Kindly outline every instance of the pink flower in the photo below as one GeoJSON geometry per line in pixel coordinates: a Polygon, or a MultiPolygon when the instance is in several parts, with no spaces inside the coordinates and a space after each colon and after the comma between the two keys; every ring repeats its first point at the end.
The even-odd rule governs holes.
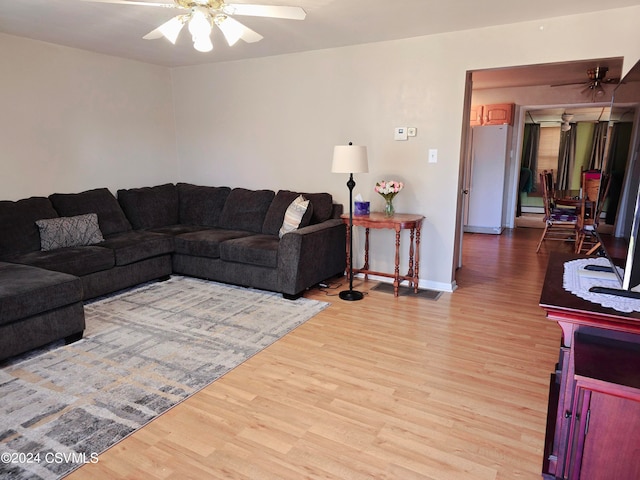
{"type": "Polygon", "coordinates": [[[374,191],[382,195],[385,199],[392,198],[403,189],[404,185],[403,182],[392,180],[384,181],[386,180],[382,180],[377,182],[375,188],[374,186],[374,191]]]}

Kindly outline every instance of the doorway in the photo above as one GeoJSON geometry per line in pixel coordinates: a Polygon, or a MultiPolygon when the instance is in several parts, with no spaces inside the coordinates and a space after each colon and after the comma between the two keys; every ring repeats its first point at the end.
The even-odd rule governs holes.
{"type": "MultiPolygon", "coordinates": [[[[505,216],[507,229],[514,227],[519,192],[520,162],[524,125],[524,115],[527,110],[555,107],[563,108],[594,107],[593,99],[584,93],[584,85],[588,78],[588,70],[606,65],[610,79],[619,79],[622,69],[622,57],[570,62],[510,67],[506,68],[471,71],[467,72],[465,94],[464,119],[471,119],[472,106],[511,103],[515,104],[512,140],[506,173],[505,204],[507,211],[505,216]]],[[[459,175],[459,198],[457,212],[453,273],[462,267],[463,217],[468,196],[467,190],[471,149],[471,128],[469,122],[465,122],[462,129],[461,156],[459,175]]],[[[604,92],[597,104],[610,105],[614,82],[605,85],[604,92]]]]}

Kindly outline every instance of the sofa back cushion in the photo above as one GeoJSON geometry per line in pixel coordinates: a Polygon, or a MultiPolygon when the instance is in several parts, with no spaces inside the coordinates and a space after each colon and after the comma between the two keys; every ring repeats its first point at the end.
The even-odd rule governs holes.
{"type": "MultiPolygon", "coordinates": [[[[301,194],[286,190],[280,190],[275,196],[268,210],[264,220],[262,233],[270,235],[278,235],[283,223],[286,212],[291,203],[301,194]]],[[[301,228],[310,224],[313,213],[313,206],[310,204],[298,227],[301,228]]],[[[303,195],[307,200],[308,198],[304,193],[303,195]]]]}
{"type": "Polygon", "coordinates": [[[302,193],[303,196],[308,199],[313,206],[313,214],[311,220],[311,224],[315,224],[320,223],[332,218],[333,210],[333,200],[331,194],[327,193],[302,193]]]}
{"type": "Polygon", "coordinates": [[[40,239],[39,230],[35,222],[38,220],[58,217],[58,214],[48,198],[40,197],[32,197],[16,201],[0,201],[0,258],[6,258],[14,255],[27,253],[40,250],[40,239]]]}
{"type": "Polygon", "coordinates": [[[93,213],[97,214],[100,230],[104,236],[131,230],[131,226],[114,195],[106,188],[99,188],[78,193],[68,194],[53,194],[48,197],[60,216],[65,217],[70,217],[93,213]]]}
{"type": "Polygon", "coordinates": [[[136,230],[162,227],[179,223],[179,203],[178,190],[174,184],[165,184],[157,186],[127,189],[122,189],[117,192],[118,200],[131,224],[136,230]]]}
{"type": "Polygon", "coordinates": [[[231,191],[230,187],[220,187],[200,186],[184,183],[178,183],[177,186],[179,197],[179,223],[186,225],[199,225],[211,227],[218,227],[220,223],[221,214],[226,201],[231,191]]]}
{"type": "Polygon", "coordinates": [[[262,229],[266,214],[275,196],[275,192],[268,190],[250,190],[242,188],[235,188],[230,193],[223,208],[220,220],[220,227],[228,229],[241,230],[257,233],[262,233],[262,229]]]}

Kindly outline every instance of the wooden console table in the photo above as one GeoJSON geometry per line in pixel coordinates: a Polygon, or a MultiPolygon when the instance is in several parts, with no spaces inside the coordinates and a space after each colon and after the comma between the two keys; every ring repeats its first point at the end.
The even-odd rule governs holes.
{"type": "MultiPolygon", "coordinates": [[[[424,216],[413,214],[395,214],[389,218],[380,212],[372,212],[371,214],[362,216],[353,216],[353,226],[365,227],[365,256],[363,269],[353,269],[353,273],[364,273],[367,280],[369,274],[393,278],[394,295],[398,297],[398,289],[401,281],[407,280],[417,294],[418,290],[419,274],[419,258],[420,236],[421,227],[424,216]],[[369,270],[369,234],[371,229],[395,229],[395,269],[393,274],[369,270]],[[409,262],[408,275],[400,275],[399,265],[400,257],[399,251],[401,230],[410,229],[409,262]]],[[[350,243],[350,231],[347,227],[347,250],[346,254],[347,260],[347,272],[350,271],[352,257],[349,249],[350,243]]],[[[349,226],[349,215],[344,213],[341,217],[345,223],[349,226]]]]}
{"type": "Polygon", "coordinates": [[[562,480],[633,479],[640,478],[640,352],[640,312],[624,313],[582,299],[563,289],[564,263],[582,256],[554,253],[550,257],[539,305],[547,312],[547,318],[558,323],[562,330],[559,361],[551,377],[542,476],[545,480],[562,480]]]}

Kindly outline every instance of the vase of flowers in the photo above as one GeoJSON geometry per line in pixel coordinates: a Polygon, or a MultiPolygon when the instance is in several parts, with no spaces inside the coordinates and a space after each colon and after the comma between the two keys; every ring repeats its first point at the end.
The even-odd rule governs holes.
{"type": "Polygon", "coordinates": [[[384,180],[376,183],[374,190],[379,194],[385,199],[385,208],[384,210],[385,216],[389,217],[394,215],[395,211],[393,204],[393,200],[396,195],[402,190],[404,186],[403,182],[399,182],[394,180],[390,180],[386,181],[384,180]]]}

